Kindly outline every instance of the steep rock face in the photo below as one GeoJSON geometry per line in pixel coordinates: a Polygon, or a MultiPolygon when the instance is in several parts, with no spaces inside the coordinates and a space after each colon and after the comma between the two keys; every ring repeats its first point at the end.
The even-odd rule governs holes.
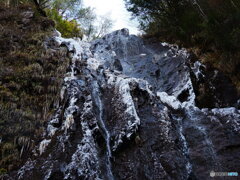
{"type": "Polygon", "coordinates": [[[138,37],[130,35],[126,29],[114,32],[90,44],[81,41],[56,37],[59,46],[67,46],[69,52],[72,56],[72,62],[66,75],[61,93],[61,105],[47,125],[47,130],[42,141],[35,150],[33,155],[20,170],[10,176],[15,179],[158,179],[208,179],[210,171],[234,171],[239,172],[240,162],[239,158],[240,154],[240,111],[233,107],[229,108],[199,109],[195,104],[195,85],[205,75],[200,62],[191,63],[187,52],[183,49],[166,44],[151,44],[144,42],[138,37]]]}

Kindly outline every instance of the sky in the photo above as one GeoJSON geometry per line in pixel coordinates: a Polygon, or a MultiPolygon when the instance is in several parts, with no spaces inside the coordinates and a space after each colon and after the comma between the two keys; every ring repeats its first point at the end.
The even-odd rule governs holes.
{"type": "Polygon", "coordinates": [[[124,28],[128,28],[130,32],[130,34],[138,34],[139,32],[138,27],[137,29],[138,23],[136,20],[130,20],[131,16],[130,12],[127,11],[124,4],[124,0],[83,0],[83,2],[86,7],[91,6],[89,7],[95,8],[95,13],[96,11],[97,16],[108,16],[112,19],[114,23],[112,31],[117,30],[124,28]]]}

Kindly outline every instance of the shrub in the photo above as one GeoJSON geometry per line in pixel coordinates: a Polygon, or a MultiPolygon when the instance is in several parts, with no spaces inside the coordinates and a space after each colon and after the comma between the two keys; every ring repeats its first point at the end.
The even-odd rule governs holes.
{"type": "Polygon", "coordinates": [[[6,174],[7,172],[7,170],[3,168],[0,168],[0,176],[6,174]]]}
{"type": "Polygon", "coordinates": [[[76,20],[73,20],[69,21],[64,19],[56,10],[52,9],[50,10],[48,10],[48,16],[54,20],[56,24],[56,29],[61,33],[63,37],[68,38],[74,37],[78,37],[82,38],[83,34],[76,20]]]}

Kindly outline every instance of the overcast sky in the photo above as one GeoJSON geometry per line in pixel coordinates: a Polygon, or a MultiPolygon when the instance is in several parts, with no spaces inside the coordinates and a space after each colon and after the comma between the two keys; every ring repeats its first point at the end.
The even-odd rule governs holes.
{"type": "Polygon", "coordinates": [[[114,22],[114,25],[112,30],[116,30],[124,28],[128,28],[129,29],[131,34],[138,34],[139,32],[137,28],[138,24],[136,20],[130,20],[131,16],[129,12],[126,9],[124,4],[124,0],[83,0],[85,6],[89,6],[95,8],[95,11],[97,15],[105,16],[109,16],[114,22]]]}

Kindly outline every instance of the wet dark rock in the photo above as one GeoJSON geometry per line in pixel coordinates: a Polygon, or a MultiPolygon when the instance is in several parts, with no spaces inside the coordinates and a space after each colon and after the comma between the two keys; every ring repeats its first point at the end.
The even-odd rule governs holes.
{"type": "Polygon", "coordinates": [[[119,71],[122,71],[123,69],[121,63],[119,59],[115,59],[114,62],[113,66],[115,67],[113,68],[119,71]]]}
{"type": "Polygon", "coordinates": [[[129,35],[128,30],[124,29],[115,32],[95,41],[90,44],[73,40],[68,40],[57,37],[56,41],[67,46],[73,57],[71,64],[66,75],[61,95],[61,104],[53,117],[49,120],[44,138],[34,152],[34,156],[18,171],[9,175],[17,179],[124,179],[135,180],[196,179],[210,179],[210,171],[229,172],[239,172],[240,162],[240,111],[234,107],[222,108],[218,107],[232,106],[235,99],[228,95],[226,99],[222,93],[229,93],[234,91],[234,87],[220,74],[213,77],[209,73],[200,62],[190,60],[186,50],[164,43],[154,43],[144,42],[138,37],[129,35]],[[208,77],[212,77],[210,81],[213,87],[222,88],[216,96],[222,104],[213,100],[213,104],[205,106],[203,99],[198,99],[202,94],[199,88],[204,85],[208,87],[206,83],[208,77]],[[223,89],[220,84],[223,80],[228,87],[223,89]],[[198,109],[211,106],[212,109],[198,109]]]}
{"type": "Polygon", "coordinates": [[[210,66],[209,68],[209,65],[205,66],[201,65],[199,69],[202,73],[199,77],[199,78],[194,80],[194,77],[192,78],[195,83],[196,101],[197,106],[201,108],[205,108],[224,107],[235,106],[237,101],[239,97],[236,87],[234,85],[231,81],[225,74],[210,66]]]}

